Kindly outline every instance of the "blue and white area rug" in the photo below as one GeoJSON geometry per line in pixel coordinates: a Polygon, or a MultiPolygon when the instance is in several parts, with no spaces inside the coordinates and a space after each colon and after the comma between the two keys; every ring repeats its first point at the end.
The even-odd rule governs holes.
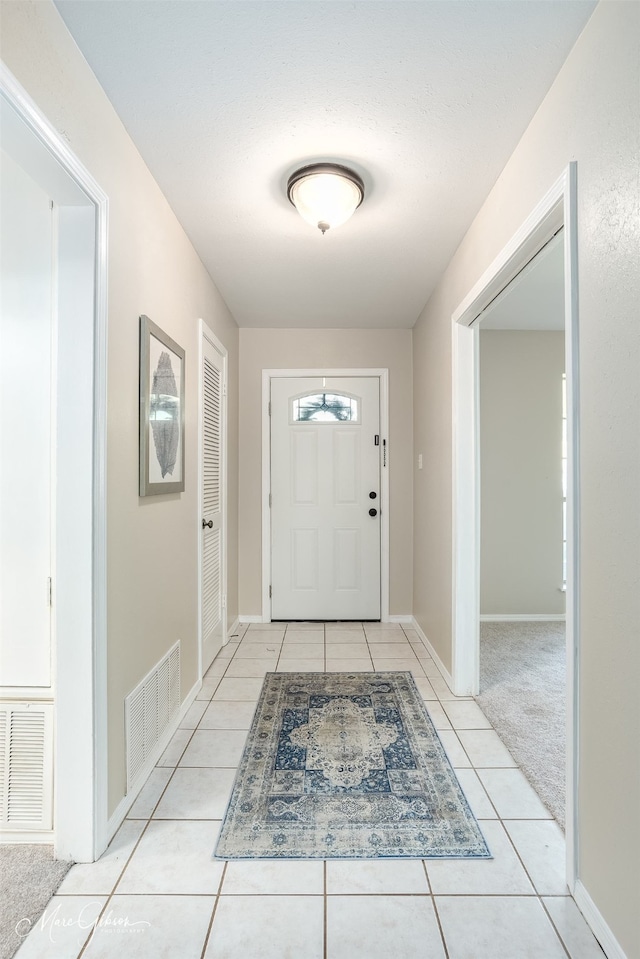
{"type": "Polygon", "coordinates": [[[215,852],[217,859],[446,858],[492,858],[409,671],[369,673],[267,673],[215,852]]]}

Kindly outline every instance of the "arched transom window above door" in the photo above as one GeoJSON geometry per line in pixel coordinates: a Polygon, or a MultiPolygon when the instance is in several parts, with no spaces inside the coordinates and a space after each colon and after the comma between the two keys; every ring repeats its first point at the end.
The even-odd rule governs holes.
{"type": "Polygon", "coordinates": [[[323,391],[306,393],[291,400],[291,423],[327,423],[331,424],[342,423],[359,423],[360,402],[358,397],[347,394],[323,391]]]}

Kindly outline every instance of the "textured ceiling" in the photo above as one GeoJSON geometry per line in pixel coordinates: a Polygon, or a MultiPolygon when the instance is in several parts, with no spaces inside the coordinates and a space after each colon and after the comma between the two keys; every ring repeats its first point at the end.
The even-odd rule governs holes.
{"type": "Polygon", "coordinates": [[[550,86],[593,9],[596,2],[544,0],[376,2],[166,0],[57,0],[57,7],[188,234],[240,326],[277,327],[412,327],[471,221],[550,86]],[[288,175],[299,166],[319,159],[348,163],[365,179],[366,199],[349,223],[323,236],[299,217],[284,195],[288,175]]]}

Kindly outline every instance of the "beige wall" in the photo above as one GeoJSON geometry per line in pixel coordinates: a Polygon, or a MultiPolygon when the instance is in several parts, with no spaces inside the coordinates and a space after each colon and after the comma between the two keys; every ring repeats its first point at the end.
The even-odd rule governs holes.
{"type": "Polygon", "coordinates": [[[107,483],[108,523],[108,662],[109,812],[113,811],[125,791],[123,698],[178,638],[182,643],[182,691],[185,696],[197,679],[197,447],[198,317],[203,317],[229,349],[230,407],[229,438],[229,622],[237,615],[237,422],[238,328],[158,187],[64,25],[52,3],[1,3],[2,59],[109,196],[108,468],[107,483]],[[186,489],[183,494],[138,498],[138,316],[145,312],[186,350],[186,489]]]}
{"type": "Polygon", "coordinates": [[[640,676],[640,516],[638,493],[640,470],[640,331],[640,297],[638,264],[640,7],[636,4],[606,0],[600,3],[458,250],[414,330],[415,446],[440,465],[419,475],[415,491],[414,609],[423,628],[447,665],[451,664],[451,314],[570,161],[578,161],[578,242],[579,250],[581,550],[580,554],[579,877],[629,958],[640,956],[638,864],[640,860],[640,721],[638,687],[640,676]]]}
{"type": "Polygon", "coordinates": [[[241,359],[240,374],[240,483],[239,550],[240,612],[245,615],[261,615],[261,451],[262,409],[261,394],[263,369],[318,369],[389,368],[390,414],[389,455],[390,469],[390,610],[391,614],[408,614],[412,607],[412,522],[411,509],[412,487],[412,335],[410,330],[339,330],[241,329],[240,334],[241,359]]]}
{"type": "Polygon", "coordinates": [[[480,614],[563,614],[565,607],[564,594],[560,589],[562,581],[562,496],[561,457],[562,423],[562,375],[564,371],[564,333],[480,329],[481,564],[480,569],[480,614]]]}

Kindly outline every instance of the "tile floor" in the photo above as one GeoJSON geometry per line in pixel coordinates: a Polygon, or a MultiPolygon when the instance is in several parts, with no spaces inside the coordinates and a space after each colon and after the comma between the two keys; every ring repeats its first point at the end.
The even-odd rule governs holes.
{"type": "Polygon", "coordinates": [[[564,886],[564,837],[473,700],[454,697],[415,631],[386,624],[273,624],[244,626],[216,658],[196,699],[102,859],[95,864],[74,866],[18,953],[19,959],[318,959],[575,959],[602,959],[603,954],[564,886]],[[219,862],[211,856],[265,671],[330,671],[410,669],[495,858],[490,861],[289,861],[219,862]]]}

